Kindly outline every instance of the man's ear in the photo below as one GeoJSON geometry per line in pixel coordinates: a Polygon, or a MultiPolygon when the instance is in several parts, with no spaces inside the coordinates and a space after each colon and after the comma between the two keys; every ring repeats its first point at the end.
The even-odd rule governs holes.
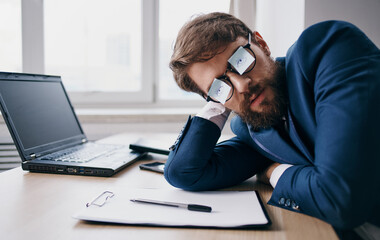
{"type": "Polygon", "coordinates": [[[261,35],[256,31],[253,32],[253,37],[259,46],[263,49],[265,53],[269,56],[271,55],[271,51],[270,51],[269,47],[261,35]]]}

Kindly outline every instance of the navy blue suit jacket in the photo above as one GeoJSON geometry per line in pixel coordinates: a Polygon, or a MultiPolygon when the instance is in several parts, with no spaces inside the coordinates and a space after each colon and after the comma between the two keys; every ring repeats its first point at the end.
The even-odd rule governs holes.
{"type": "Polygon", "coordinates": [[[280,207],[317,217],[339,228],[352,228],[366,222],[371,222],[380,227],[380,55],[379,49],[357,28],[349,23],[337,21],[326,21],[307,28],[294,45],[289,49],[285,58],[276,59],[285,65],[287,88],[289,100],[287,117],[288,132],[276,127],[255,131],[238,117],[232,118],[231,127],[236,137],[216,145],[221,131],[214,123],[198,117],[190,118],[169,156],[165,169],[165,178],[174,186],[188,190],[208,190],[228,187],[239,183],[249,178],[269,165],[272,161],[293,164],[281,176],[268,203],[280,207]]]}

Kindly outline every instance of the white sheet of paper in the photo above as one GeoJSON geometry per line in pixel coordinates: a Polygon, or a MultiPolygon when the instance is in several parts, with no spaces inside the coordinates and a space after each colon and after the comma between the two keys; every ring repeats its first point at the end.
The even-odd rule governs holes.
{"type": "Polygon", "coordinates": [[[231,228],[258,225],[265,225],[269,223],[258,199],[255,191],[223,191],[201,192],[189,192],[177,189],[168,190],[158,189],[120,189],[112,191],[114,195],[103,207],[93,206],[87,207],[72,217],[83,220],[115,223],[130,224],[156,225],[163,226],[189,226],[212,227],[231,228]],[[186,209],[132,202],[129,199],[142,198],[174,202],[199,204],[213,207],[211,213],[204,212],[190,211],[186,209]]]}

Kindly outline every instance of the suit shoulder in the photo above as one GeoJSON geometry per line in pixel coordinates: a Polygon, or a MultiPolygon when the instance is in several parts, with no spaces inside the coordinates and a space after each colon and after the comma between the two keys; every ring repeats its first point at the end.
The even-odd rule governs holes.
{"type": "Polygon", "coordinates": [[[361,30],[351,23],[342,21],[325,21],[313,25],[307,28],[301,35],[297,41],[288,51],[286,56],[288,65],[295,66],[302,69],[303,73],[309,78],[312,79],[316,72],[328,68],[332,69],[337,65],[345,63],[370,56],[374,56],[379,55],[379,50],[376,46],[361,30]]]}
{"type": "MultiPolygon", "coordinates": [[[[339,45],[352,44],[356,44],[355,48],[361,47],[366,48],[366,50],[378,51],[378,49],[366,35],[366,34],[353,24],[348,22],[335,20],[326,21],[317,23],[305,29],[297,41],[299,46],[323,48],[327,46],[339,45]],[[361,46],[357,46],[360,44],[361,46]]],[[[352,45],[348,47],[352,48],[352,45]]]]}
{"type": "Polygon", "coordinates": [[[337,20],[327,20],[329,21],[324,21],[316,23],[311,25],[307,28],[306,27],[305,32],[311,30],[309,31],[313,31],[316,29],[320,30],[327,29],[325,30],[332,29],[338,29],[345,28],[358,29],[355,25],[349,22],[337,20]]]}

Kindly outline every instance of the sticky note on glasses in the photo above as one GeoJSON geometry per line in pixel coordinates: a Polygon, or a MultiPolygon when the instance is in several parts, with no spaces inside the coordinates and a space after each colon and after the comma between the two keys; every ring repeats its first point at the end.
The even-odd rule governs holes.
{"type": "Polygon", "coordinates": [[[241,75],[244,73],[255,60],[255,58],[243,47],[241,45],[229,59],[228,61],[235,70],[241,75]]]}
{"type": "Polygon", "coordinates": [[[229,95],[231,88],[228,84],[223,81],[216,78],[215,78],[209,90],[208,95],[210,97],[214,100],[216,100],[223,104],[225,103],[229,95]]]}

